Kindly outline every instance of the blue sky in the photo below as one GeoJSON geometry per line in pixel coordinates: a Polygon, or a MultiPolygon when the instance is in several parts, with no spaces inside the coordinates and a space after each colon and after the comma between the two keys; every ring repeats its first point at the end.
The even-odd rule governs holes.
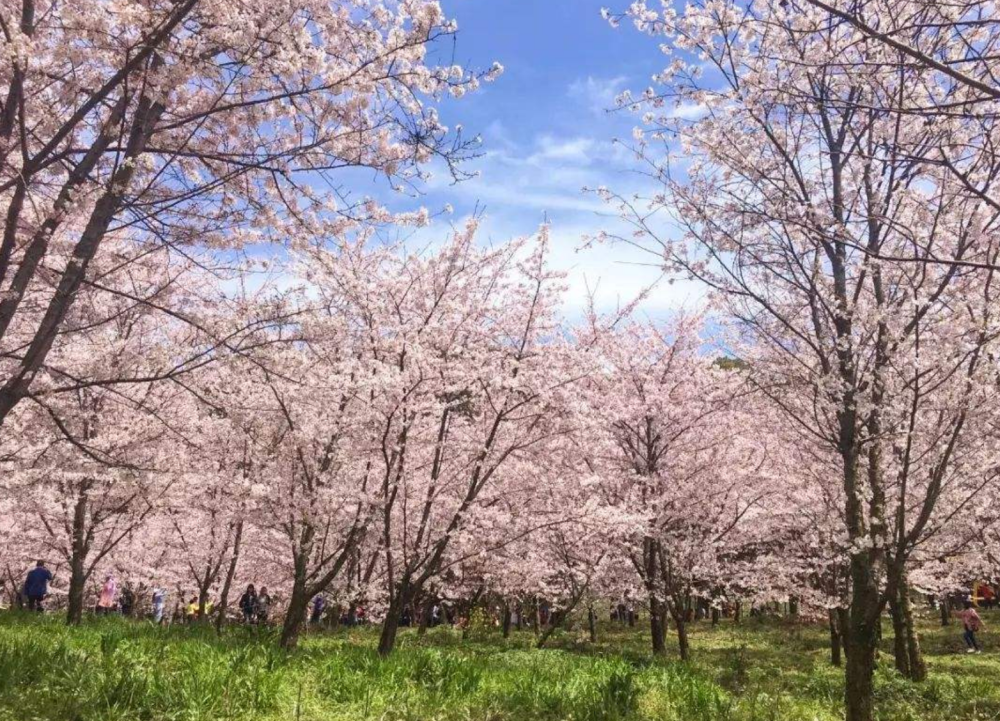
{"type": "MultiPolygon", "coordinates": [[[[616,226],[595,196],[582,194],[581,188],[603,186],[630,191],[642,188],[641,178],[631,171],[631,155],[613,143],[615,138],[628,138],[639,118],[625,112],[609,112],[618,93],[627,88],[642,91],[663,62],[656,39],[642,35],[629,25],[615,31],[601,17],[600,8],[612,0],[441,0],[447,14],[459,23],[454,60],[468,67],[486,69],[495,60],[503,64],[506,72],[495,82],[457,101],[447,101],[440,110],[445,124],[461,123],[469,132],[482,134],[484,154],[470,166],[481,175],[454,186],[444,174],[434,177],[417,201],[433,212],[450,203],[456,211],[450,218],[439,218],[429,230],[421,231],[417,240],[447,232],[449,224],[459,222],[477,207],[485,210],[481,233],[483,242],[501,242],[518,235],[532,234],[546,218],[551,223],[554,264],[569,273],[568,311],[583,306],[586,287],[599,284],[598,301],[606,308],[631,299],[638,291],[657,280],[660,271],[643,265],[649,257],[622,247],[605,247],[577,252],[584,234],[616,226]]],[[[679,307],[693,309],[702,295],[692,285],[659,283],[642,309],[655,317],[679,307]]],[[[441,49],[445,63],[450,60],[451,45],[441,49]]],[[[395,200],[402,208],[414,201],[395,200]]]]}

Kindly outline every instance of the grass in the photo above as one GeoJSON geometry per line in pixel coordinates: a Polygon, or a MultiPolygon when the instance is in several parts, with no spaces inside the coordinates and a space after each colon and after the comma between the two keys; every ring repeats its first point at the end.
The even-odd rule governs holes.
{"type": "MultiPolygon", "coordinates": [[[[81,628],[67,629],[58,619],[8,613],[0,615],[0,721],[250,720],[515,721],[542,719],[573,719],[577,721],[825,721],[842,718],[842,671],[829,665],[825,627],[786,622],[750,620],[737,626],[728,621],[713,629],[706,621],[695,625],[692,634],[693,661],[651,660],[641,629],[603,628],[595,645],[576,633],[556,633],[551,650],[534,650],[531,632],[518,633],[505,642],[495,631],[478,630],[469,641],[447,628],[433,629],[423,638],[404,630],[397,653],[383,660],[374,652],[376,629],[310,634],[294,655],[277,651],[272,638],[234,627],[219,639],[210,628],[161,628],[114,619],[90,619],[81,628]]],[[[920,623],[930,674],[926,682],[914,685],[892,670],[890,625],[877,678],[878,716],[886,721],[982,721],[1000,718],[1000,651],[993,649],[980,656],[965,656],[957,626],[942,628],[928,618],[920,623]]]]}

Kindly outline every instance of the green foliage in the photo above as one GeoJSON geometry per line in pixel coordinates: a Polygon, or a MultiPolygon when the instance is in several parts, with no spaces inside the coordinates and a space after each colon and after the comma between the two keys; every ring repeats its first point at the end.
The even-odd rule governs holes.
{"type": "MultiPolygon", "coordinates": [[[[843,671],[829,666],[824,628],[774,621],[748,621],[736,628],[728,620],[712,630],[707,623],[692,626],[693,661],[652,660],[642,628],[602,627],[597,645],[586,642],[583,631],[555,635],[553,649],[534,650],[534,634],[525,631],[504,642],[495,629],[484,628],[464,642],[459,631],[444,627],[430,630],[423,638],[404,630],[398,651],[385,660],[375,653],[375,628],[306,635],[299,651],[290,655],[278,651],[272,637],[234,627],[218,638],[209,627],[164,628],[112,619],[88,620],[82,627],[69,629],[53,618],[0,613],[0,721],[194,721],[222,719],[316,721],[368,719],[427,721],[514,721],[570,719],[578,721],[831,721],[842,718],[843,671]]],[[[953,628],[940,629],[930,620],[921,628],[931,675],[920,685],[901,678],[891,667],[891,636],[886,639],[876,683],[879,721],[968,721],[1000,718],[1000,655],[965,656],[953,628]]]]}

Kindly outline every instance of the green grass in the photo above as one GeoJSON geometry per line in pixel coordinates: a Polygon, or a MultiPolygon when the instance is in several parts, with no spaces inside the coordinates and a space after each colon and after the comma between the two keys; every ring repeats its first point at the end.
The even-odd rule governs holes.
{"type": "MultiPolygon", "coordinates": [[[[397,653],[384,660],[375,655],[376,629],[310,634],[293,655],[277,651],[272,638],[235,628],[218,639],[210,628],[161,628],[113,619],[89,620],[78,629],[67,629],[59,619],[0,613],[0,721],[209,720],[224,719],[313,721],[338,719],[504,721],[537,719],[699,721],[826,721],[842,717],[842,671],[829,665],[825,627],[778,621],[724,622],[714,629],[706,622],[695,624],[691,636],[694,658],[686,664],[670,659],[652,661],[642,629],[603,628],[595,645],[576,633],[557,632],[551,649],[534,650],[532,633],[522,632],[505,642],[496,632],[480,630],[466,641],[449,628],[433,629],[422,639],[404,630],[397,653]]],[[[952,721],[1000,719],[1000,656],[986,633],[987,654],[966,657],[956,625],[942,629],[929,618],[920,624],[930,672],[927,682],[914,685],[892,670],[890,624],[877,678],[879,718],[888,721],[952,721]]]]}

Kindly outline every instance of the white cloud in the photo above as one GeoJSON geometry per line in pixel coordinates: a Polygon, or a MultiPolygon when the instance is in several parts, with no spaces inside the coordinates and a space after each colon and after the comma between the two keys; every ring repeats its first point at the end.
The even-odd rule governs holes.
{"type": "Polygon", "coordinates": [[[616,107],[615,98],[626,88],[628,79],[626,76],[621,75],[608,78],[596,78],[592,76],[578,79],[569,85],[567,92],[570,98],[580,102],[588,108],[592,113],[601,115],[616,107]]]}

